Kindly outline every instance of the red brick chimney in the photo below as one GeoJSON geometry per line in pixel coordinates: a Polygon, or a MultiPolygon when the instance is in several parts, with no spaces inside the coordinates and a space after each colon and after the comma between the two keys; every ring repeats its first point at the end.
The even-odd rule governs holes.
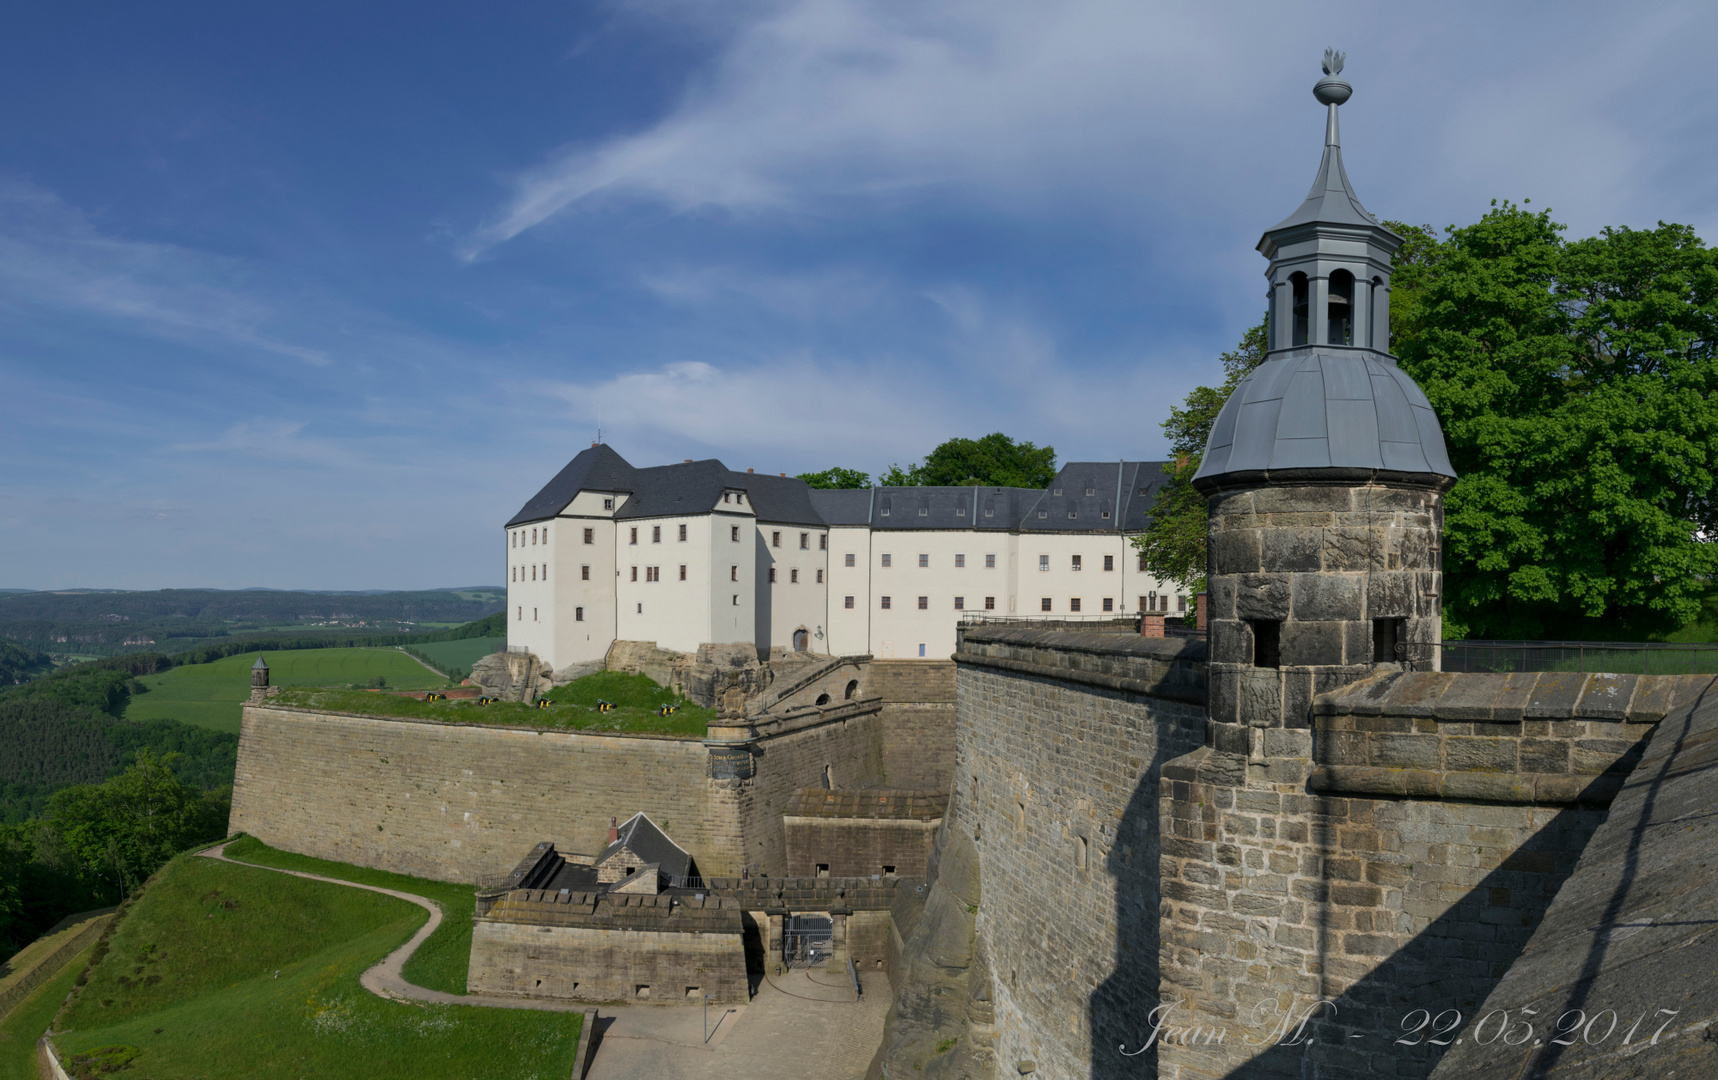
{"type": "Polygon", "coordinates": [[[611,824],[609,832],[609,844],[617,843],[619,838],[619,833],[615,818],[611,816],[611,824]]]}

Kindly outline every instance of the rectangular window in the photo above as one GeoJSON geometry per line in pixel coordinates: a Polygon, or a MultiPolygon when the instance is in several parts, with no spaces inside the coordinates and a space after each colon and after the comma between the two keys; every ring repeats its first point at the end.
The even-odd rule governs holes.
{"type": "Polygon", "coordinates": [[[638,543],[638,527],[631,527],[630,532],[630,544],[635,545],[638,543]]]}
{"type": "Polygon", "coordinates": [[[516,608],[516,621],[522,621],[522,607],[516,608]]]}
{"type": "Polygon", "coordinates": [[[809,533],[803,532],[799,534],[799,548],[802,550],[809,550],[809,533]]]}
{"type": "Polygon", "coordinates": [[[547,564],[542,564],[541,568],[542,574],[542,580],[547,581],[547,572],[548,568],[547,564]]]}
{"type": "Polygon", "coordinates": [[[1102,601],[1102,610],[1105,612],[1114,612],[1114,598],[1106,597],[1102,601]]]}
{"type": "Polygon", "coordinates": [[[590,580],[590,565],[581,565],[581,580],[590,580]]]}
{"type": "Polygon", "coordinates": [[[1048,597],[1041,598],[1041,612],[1052,612],[1052,599],[1048,597]]]}
{"type": "Polygon", "coordinates": [[[630,580],[634,582],[638,580],[638,566],[631,566],[630,580]]]}
{"type": "Polygon", "coordinates": [[[926,656],[927,647],[925,643],[919,643],[918,648],[918,655],[921,659],[926,656]]]}
{"type": "Polygon", "coordinates": [[[880,597],[880,607],[884,610],[889,610],[891,607],[891,597],[886,595],[880,597]]]}
{"type": "Polygon", "coordinates": [[[1080,571],[1082,568],[1082,556],[1077,554],[1071,556],[1071,569],[1074,571],[1080,571]]]}
{"type": "Polygon", "coordinates": [[[954,564],[956,568],[963,568],[965,565],[965,558],[964,554],[956,554],[954,557],[954,564]]]}
{"type": "Polygon", "coordinates": [[[954,609],[958,611],[964,610],[964,597],[960,596],[956,596],[954,599],[954,609]]]}
{"type": "Polygon", "coordinates": [[[510,531],[509,534],[510,544],[510,548],[517,548],[517,533],[510,531]]]}
{"type": "Polygon", "coordinates": [[[985,557],[985,568],[995,568],[996,564],[996,556],[993,554],[987,554],[985,557]]]}
{"type": "Polygon", "coordinates": [[[1114,571],[1114,555],[1105,555],[1103,569],[1106,571],[1114,571]]]}
{"type": "Polygon", "coordinates": [[[730,568],[730,581],[738,581],[738,573],[737,575],[738,568],[736,564],[730,568]]]}
{"type": "Polygon", "coordinates": [[[1069,610],[1073,613],[1079,613],[1081,610],[1081,599],[1076,597],[1077,598],[1071,598],[1069,604],[1069,610]]]}
{"type": "Polygon", "coordinates": [[[1137,558],[1137,567],[1139,572],[1146,572],[1146,556],[1142,553],[1140,553],[1137,558]]]}
{"type": "Polygon", "coordinates": [[[1253,632],[1254,644],[1254,652],[1253,663],[1255,667],[1266,668],[1280,668],[1280,622],[1268,620],[1252,620],[1250,624],[1253,632]]]}
{"type": "Polygon", "coordinates": [[[537,529],[533,527],[530,531],[530,542],[532,546],[535,546],[537,542],[537,529]]]}
{"type": "Polygon", "coordinates": [[[678,568],[679,574],[678,573],[679,580],[683,581],[687,580],[687,568],[686,564],[680,564],[678,568]]]}
{"type": "Polygon", "coordinates": [[[660,582],[660,567],[653,567],[655,566],[649,568],[649,580],[653,582],[660,582]]]}
{"type": "Polygon", "coordinates": [[[738,594],[734,594],[732,598],[732,602],[733,606],[738,606],[739,602],[739,598],[738,594]]]}
{"type": "Polygon", "coordinates": [[[820,584],[824,584],[824,571],[821,569],[816,569],[816,583],[820,584]]]}
{"type": "Polygon", "coordinates": [[[614,510],[614,500],[611,496],[603,499],[603,509],[608,510],[614,510]]]}
{"type": "Polygon", "coordinates": [[[661,543],[661,526],[652,526],[652,543],[661,543]]]}
{"type": "Polygon", "coordinates": [[[1400,661],[1405,654],[1405,648],[1401,638],[1402,620],[1391,618],[1373,620],[1373,638],[1374,644],[1373,663],[1386,663],[1400,661]]]}
{"type": "Polygon", "coordinates": [[[819,550],[827,550],[827,534],[819,534],[819,550]]]}
{"type": "Polygon", "coordinates": [[[536,581],[536,571],[537,569],[536,564],[532,564],[530,568],[531,580],[536,581]]]}
{"type": "Polygon", "coordinates": [[[855,597],[851,595],[844,596],[844,608],[850,610],[855,607],[855,597]]]}
{"type": "Polygon", "coordinates": [[[995,610],[995,596],[987,596],[984,600],[984,610],[995,610]]]}
{"type": "Polygon", "coordinates": [[[1140,612],[1147,612],[1147,596],[1139,596],[1137,610],[1140,612]]]}
{"type": "Polygon", "coordinates": [[[688,538],[688,525],[683,523],[678,526],[678,541],[685,542],[688,538]]]}
{"type": "Polygon", "coordinates": [[[1046,554],[1039,555],[1039,568],[1041,572],[1047,572],[1050,568],[1050,556],[1046,554]]]}
{"type": "Polygon", "coordinates": [[[776,583],[777,579],[777,573],[776,568],[772,567],[768,571],[768,579],[769,583],[776,583]]]}
{"type": "Polygon", "coordinates": [[[917,605],[919,610],[928,610],[928,596],[919,596],[917,605]]]}
{"type": "Polygon", "coordinates": [[[731,541],[736,542],[740,541],[740,527],[736,526],[731,526],[731,541]]]}
{"type": "Polygon", "coordinates": [[[584,543],[588,545],[594,544],[594,528],[584,528],[583,533],[584,543]]]}
{"type": "Polygon", "coordinates": [[[800,571],[796,568],[790,570],[790,583],[798,583],[799,579],[798,575],[800,571]]]}
{"type": "Polygon", "coordinates": [[[584,611],[583,607],[575,607],[575,621],[584,621],[584,611]]]}
{"type": "Polygon", "coordinates": [[[534,622],[538,621],[538,609],[534,607],[533,610],[533,620],[534,622]]]}
{"type": "Polygon", "coordinates": [[[929,562],[929,558],[928,554],[921,553],[918,557],[918,564],[920,568],[928,567],[929,562]]]}
{"type": "Polygon", "coordinates": [[[1177,612],[1185,613],[1187,609],[1187,596],[1177,596],[1177,612]]]}
{"type": "Polygon", "coordinates": [[[772,546],[778,549],[781,545],[781,534],[778,530],[777,531],[772,532],[772,546]]]}
{"type": "Polygon", "coordinates": [[[844,566],[850,568],[856,566],[856,556],[852,553],[847,553],[844,558],[844,566]]]}
{"type": "Polygon", "coordinates": [[[890,554],[882,554],[880,557],[880,565],[885,568],[891,567],[892,563],[892,558],[890,554]]]}

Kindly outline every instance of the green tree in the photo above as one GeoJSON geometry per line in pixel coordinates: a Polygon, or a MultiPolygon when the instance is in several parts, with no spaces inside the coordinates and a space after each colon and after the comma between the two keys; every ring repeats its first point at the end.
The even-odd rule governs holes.
{"type": "Polygon", "coordinates": [[[923,464],[913,464],[904,470],[896,463],[879,479],[882,486],[997,486],[1039,488],[1047,487],[1056,474],[1056,456],[1053,446],[1040,447],[1029,441],[1018,442],[998,431],[978,439],[952,438],[937,446],[926,458],[923,464]]]}
{"type": "Polygon", "coordinates": [[[1171,406],[1169,418],[1161,423],[1175,460],[1166,470],[1171,475],[1158,491],[1147,528],[1132,541],[1154,573],[1195,593],[1205,588],[1207,515],[1205,498],[1190,483],[1199,467],[1205,445],[1220,410],[1241,380],[1262,362],[1267,345],[1267,323],[1263,319],[1244,333],[1236,348],[1219,356],[1225,379],[1219,387],[1195,386],[1180,407],[1171,406]]]}
{"type": "Polygon", "coordinates": [[[823,471],[800,474],[796,477],[806,482],[814,489],[861,489],[871,487],[870,474],[861,471],[839,467],[832,467],[823,471]]]}
{"type": "Polygon", "coordinates": [[[45,825],[55,833],[79,868],[89,876],[118,881],[128,893],[176,853],[201,841],[219,839],[226,831],[231,789],[208,793],[178,780],[171,771],[176,754],[157,758],[145,747],[125,771],[101,784],[65,788],[51,796],[45,825]]]}
{"type": "Polygon", "coordinates": [[[1596,618],[1633,633],[1663,632],[1696,618],[1718,560],[1708,540],[1718,522],[1712,500],[1718,429],[1718,258],[1687,226],[1660,224],[1655,230],[1606,229],[1597,237],[1566,243],[1550,215],[1503,202],[1471,226],[1455,227],[1399,264],[1393,284],[1404,303],[1392,303],[1394,351],[1425,391],[1440,418],[1459,480],[1445,502],[1445,636],[1576,637],[1596,618]]]}

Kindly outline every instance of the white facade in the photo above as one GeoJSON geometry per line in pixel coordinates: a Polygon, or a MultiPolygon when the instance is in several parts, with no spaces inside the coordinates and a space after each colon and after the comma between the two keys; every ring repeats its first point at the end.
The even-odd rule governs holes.
{"type": "Polygon", "coordinates": [[[1073,478],[1067,499],[1062,490],[901,488],[815,493],[797,480],[733,472],[712,461],[636,471],[605,446],[582,453],[507,526],[509,647],[532,651],[554,669],[601,660],[614,640],[652,640],[665,649],[693,653],[701,643],[749,642],[760,648],[907,659],[945,659],[953,652],[956,627],[964,615],[988,615],[1024,618],[1098,618],[1144,611],[1185,613],[1191,602],[1146,569],[1131,542],[1129,507],[1155,493],[1148,463],[1070,464],[1061,474],[1111,471],[1117,501],[1097,496],[1098,480],[1073,478]],[[1126,478],[1141,499],[1120,498],[1126,478]],[[1039,522],[1080,521],[1058,530],[1039,522]]]}

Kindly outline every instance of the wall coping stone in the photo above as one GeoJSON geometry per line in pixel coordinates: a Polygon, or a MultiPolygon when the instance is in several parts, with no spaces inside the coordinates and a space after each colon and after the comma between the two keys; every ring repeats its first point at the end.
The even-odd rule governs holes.
{"type": "Polygon", "coordinates": [[[1647,724],[1659,722],[1671,709],[1692,702],[1715,681],[1712,675],[1649,675],[1553,672],[1539,673],[1469,673],[1388,671],[1315,698],[1312,709],[1314,716],[1374,716],[1419,718],[1450,722],[1515,722],[1525,719],[1588,719],[1647,724]]]}
{"type": "Polygon", "coordinates": [[[1207,703],[1206,642],[1197,639],[1155,638],[1075,631],[983,626],[962,629],[954,658],[956,663],[1061,681],[1081,683],[1110,690],[1200,705],[1207,703]]]}

